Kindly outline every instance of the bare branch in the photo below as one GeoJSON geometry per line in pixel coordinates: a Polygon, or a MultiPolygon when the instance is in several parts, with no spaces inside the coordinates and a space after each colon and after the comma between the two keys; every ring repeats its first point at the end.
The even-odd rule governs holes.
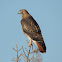
{"type": "MultiPolygon", "coordinates": [[[[40,60],[42,60],[38,52],[38,49],[33,49],[35,50],[30,51],[31,49],[31,45],[29,48],[29,50],[28,50],[22,46],[23,47],[18,50],[18,46],[16,44],[16,50],[14,47],[13,50],[17,52],[17,58],[13,58],[12,61],[21,62],[43,62],[40,60]],[[20,55],[18,55],[19,53],[18,52],[22,50],[23,52],[20,53],[20,55]],[[23,59],[20,59],[21,57],[25,60],[21,61],[23,59]]],[[[26,39],[27,43],[30,43],[27,41],[26,39]]]]}

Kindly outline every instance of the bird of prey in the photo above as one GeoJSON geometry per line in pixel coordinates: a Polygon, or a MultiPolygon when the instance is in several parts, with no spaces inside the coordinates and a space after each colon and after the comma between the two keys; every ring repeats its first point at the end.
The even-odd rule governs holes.
{"type": "Polygon", "coordinates": [[[24,33],[28,38],[30,41],[29,46],[33,45],[32,44],[32,42],[36,45],[37,45],[38,48],[41,53],[45,53],[46,52],[46,48],[43,37],[42,36],[40,28],[38,24],[34,19],[28,12],[27,10],[23,9],[22,9],[17,13],[22,15],[21,22],[21,26],[24,33]]]}

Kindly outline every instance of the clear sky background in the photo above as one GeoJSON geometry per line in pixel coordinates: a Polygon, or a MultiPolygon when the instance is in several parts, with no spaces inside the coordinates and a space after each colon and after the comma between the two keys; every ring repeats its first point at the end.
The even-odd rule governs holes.
{"type": "Polygon", "coordinates": [[[17,54],[11,49],[14,48],[15,48],[16,44],[17,44],[20,49],[23,44],[25,48],[27,44],[26,45],[26,40],[28,40],[28,38],[23,34],[20,23],[21,17],[21,15],[18,15],[18,11],[21,9],[25,9],[28,10],[28,11],[34,18],[38,23],[41,29],[44,39],[45,43],[46,43],[47,51],[45,54],[41,54],[42,56],[43,62],[62,62],[62,0],[0,0],[0,62],[12,62],[12,58],[15,57],[14,53],[17,54]]]}

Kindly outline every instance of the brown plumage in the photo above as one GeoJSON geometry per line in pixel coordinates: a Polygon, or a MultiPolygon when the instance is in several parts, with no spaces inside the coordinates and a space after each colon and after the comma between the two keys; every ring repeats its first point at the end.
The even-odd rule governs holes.
{"type": "Polygon", "coordinates": [[[32,41],[37,44],[39,51],[43,53],[46,52],[46,47],[42,36],[40,28],[38,24],[34,19],[27,11],[28,10],[23,9],[19,11],[18,14],[22,14],[21,23],[22,29],[24,33],[29,39],[31,41],[32,41]]]}

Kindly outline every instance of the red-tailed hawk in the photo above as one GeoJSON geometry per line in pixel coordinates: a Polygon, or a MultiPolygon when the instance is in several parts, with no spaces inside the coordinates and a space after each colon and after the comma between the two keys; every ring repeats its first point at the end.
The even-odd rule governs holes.
{"type": "Polygon", "coordinates": [[[22,29],[24,33],[28,38],[30,41],[30,45],[32,42],[35,43],[38,47],[39,51],[43,53],[46,52],[46,48],[43,37],[42,36],[40,28],[38,24],[34,19],[27,11],[28,10],[23,9],[21,10],[17,13],[22,15],[21,22],[22,29]]]}

